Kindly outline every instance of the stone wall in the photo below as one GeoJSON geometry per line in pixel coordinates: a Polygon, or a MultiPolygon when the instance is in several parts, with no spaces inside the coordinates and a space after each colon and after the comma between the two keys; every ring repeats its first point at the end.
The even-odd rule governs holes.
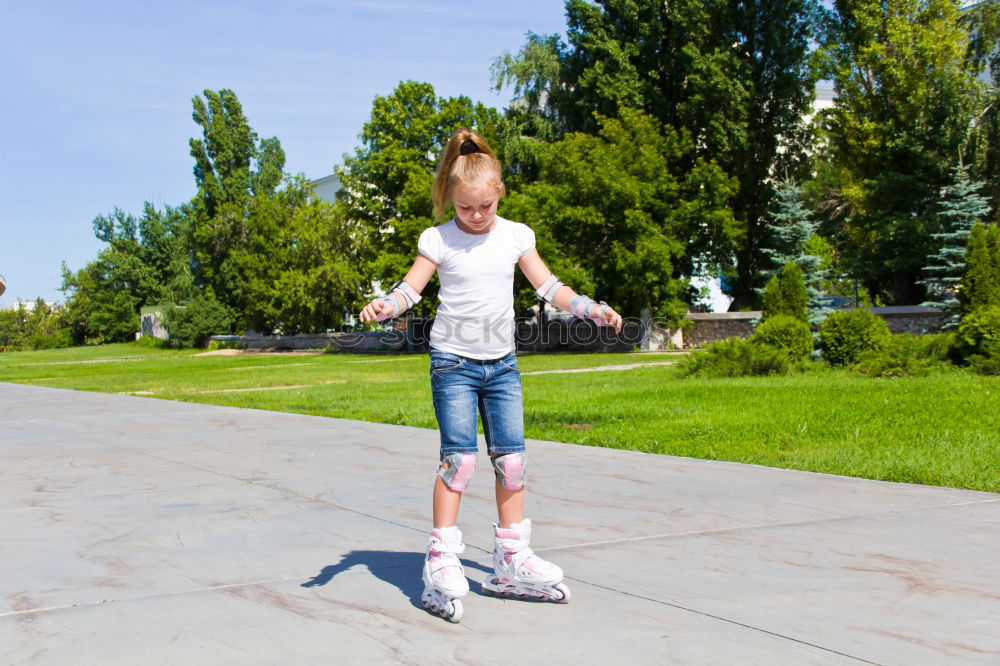
{"type": "Polygon", "coordinates": [[[712,342],[736,337],[743,338],[749,338],[754,332],[753,322],[761,317],[761,312],[695,313],[688,313],[687,317],[690,322],[689,327],[682,330],[682,348],[701,347],[712,342]]]}
{"type": "Polygon", "coordinates": [[[365,332],[306,334],[290,336],[237,335],[212,336],[210,340],[225,344],[234,344],[250,349],[299,350],[331,349],[338,351],[361,353],[372,352],[395,352],[406,351],[406,335],[398,330],[389,332],[365,332]]]}
{"type": "Polygon", "coordinates": [[[884,319],[892,333],[903,333],[922,334],[935,333],[944,322],[945,317],[939,309],[931,307],[913,306],[897,306],[893,307],[877,307],[869,308],[870,311],[884,319]]]}
{"type": "MultiPolygon", "coordinates": [[[[759,319],[762,314],[759,310],[749,312],[715,313],[689,313],[690,326],[682,331],[682,347],[702,347],[709,343],[734,337],[749,338],[754,332],[753,322],[759,319]]],[[[940,311],[934,307],[911,306],[870,307],[868,310],[884,319],[891,333],[903,333],[924,334],[937,332],[944,319],[940,311]]]]}

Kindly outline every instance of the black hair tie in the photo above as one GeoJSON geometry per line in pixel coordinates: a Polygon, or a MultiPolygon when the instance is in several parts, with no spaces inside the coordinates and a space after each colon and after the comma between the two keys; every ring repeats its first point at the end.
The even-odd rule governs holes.
{"type": "Polygon", "coordinates": [[[480,152],[479,146],[471,139],[467,139],[460,145],[460,155],[466,155],[474,153],[480,152]]]}

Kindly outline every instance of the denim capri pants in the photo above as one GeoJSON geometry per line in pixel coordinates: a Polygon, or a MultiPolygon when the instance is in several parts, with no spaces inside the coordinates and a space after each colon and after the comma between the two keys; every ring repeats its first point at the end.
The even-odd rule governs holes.
{"type": "Polygon", "coordinates": [[[477,431],[477,412],[481,416],[488,452],[492,456],[525,451],[521,379],[514,351],[499,359],[481,360],[464,357],[432,348],[430,352],[430,370],[433,401],[440,432],[441,456],[457,453],[473,454],[478,452],[477,431]]]}

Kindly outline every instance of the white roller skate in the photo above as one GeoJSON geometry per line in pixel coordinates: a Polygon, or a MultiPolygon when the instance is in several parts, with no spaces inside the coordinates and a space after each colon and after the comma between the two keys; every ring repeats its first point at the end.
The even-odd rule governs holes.
{"type": "Polygon", "coordinates": [[[421,599],[424,608],[452,622],[459,623],[463,612],[461,599],[469,593],[469,584],[458,556],[465,550],[461,532],[456,526],[444,528],[436,528],[431,531],[423,570],[422,579],[425,586],[421,599]]]}
{"type": "Polygon", "coordinates": [[[494,523],[494,574],[486,578],[482,586],[483,593],[506,597],[566,603],[570,600],[570,589],[562,581],[563,573],[560,567],[534,554],[530,547],[531,520],[525,519],[504,530],[494,523]]]}

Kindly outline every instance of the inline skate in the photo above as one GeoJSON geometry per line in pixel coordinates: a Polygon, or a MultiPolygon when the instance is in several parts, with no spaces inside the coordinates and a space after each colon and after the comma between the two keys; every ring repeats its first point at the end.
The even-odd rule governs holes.
{"type": "Polygon", "coordinates": [[[530,518],[505,529],[494,523],[494,549],[493,554],[494,574],[487,577],[482,585],[483,593],[504,597],[513,597],[524,600],[530,599],[567,603],[570,599],[570,590],[562,581],[563,573],[560,567],[534,554],[530,547],[531,523],[530,518]]]}
{"type": "Polygon", "coordinates": [[[427,610],[452,622],[459,622],[463,614],[462,598],[469,593],[469,584],[458,556],[465,550],[461,531],[455,526],[444,528],[436,528],[431,531],[424,564],[422,578],[425,588],[421,597],[422,604],[427,610]]]}

